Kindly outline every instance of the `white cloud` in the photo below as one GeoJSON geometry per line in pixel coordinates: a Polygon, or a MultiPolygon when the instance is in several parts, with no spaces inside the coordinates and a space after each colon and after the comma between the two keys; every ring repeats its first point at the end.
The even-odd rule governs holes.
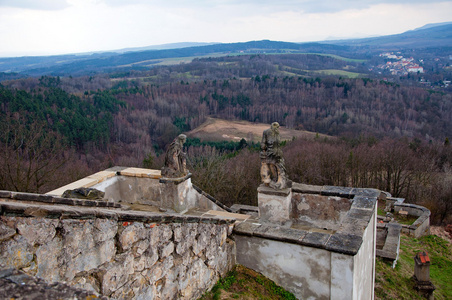
{"type": "MultiPolygon", "coordinates": [[[[360,37],[400,33],[430,23],[452,21],[452,1],[423,3],[399,1],[395,5],[375,0],[363,1],[358,8],[355,4],[359,1],[319,1],[321,5],[330,6],[327,11],[317,12],[321,7],[311,0],[293,0],[269,1],[233,0],[154,1],[134,0],[76,0],[58,1],[46,0],[41,7],[65,7],[58,10],[34,10],[17,7],[5,7],[6,0],[0,0],[0,38],[0,57],[5,55],[41,54],[70,53],[117,49],[186,41],[197,42],[234,42],[265,39],[296,42],[317,41],[335,37],[360,37]],[[376,2],[384,4],[371,4],[376,2]]],[[[19,0],[23,5],[32,1],[19,0]]]]}
{"type": "Polygon", "coordinates": [[[46,10],[58,10],[63,9],[69,6],[66,0],[0,0],[0,7],[14,7],[27,9],[46,10]]]}

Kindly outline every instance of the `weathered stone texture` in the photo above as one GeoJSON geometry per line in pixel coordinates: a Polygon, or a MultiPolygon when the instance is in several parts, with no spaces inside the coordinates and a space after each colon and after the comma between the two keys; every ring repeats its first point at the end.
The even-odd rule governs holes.
{"type": "Polygon", "coordinates": [[[16,268],[27,273],[50,282],[66,282],[72,286],[115,299],[191,299],[198,298],[235,264],[235,243],[228,238],[228,224],[205,223],[156,223],[126,222],[107,219],[55,219],[2,216],[0,220],[0,268],[16,268]]]}
{"type": "Polygon", "coordinates": [[[5,269],[0,271],[0,299],[15,299],[19,300],[30,299],[65,299],[69,300],[84,299],[108,299],[105,297],[101,297],[99,298],[92,292],[72,287],[64,283],[54,283],[50,284],[41,279],[29,275],[16,269],[5,269]]]}

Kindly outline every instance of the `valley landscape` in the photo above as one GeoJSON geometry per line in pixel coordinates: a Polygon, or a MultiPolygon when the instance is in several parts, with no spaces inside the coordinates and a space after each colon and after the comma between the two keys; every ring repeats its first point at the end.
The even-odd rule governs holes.
{"type": "MultiPolygon", "coordinates": [[[[423,205],[431,211],[431,223],[440,226],[452,224],[452,128],[452,23],[427,26],[400,34],[373,38],[305,43],[291,43],[266,40],[237,43],[174,45],[165,49],[133,49],[72,55],[0,58],[0,190],[43,193],[110,167],[123,166],[159,169],[163,166],[165,148],[178,134],[185,133],[188,139],[184,148],[194,184],[228,207],[234,204],[256,205],[260,174],[259,150],[263,132],[274,122],[280,122],[288,176],[295,182],[317,185],[345,186],[380,189],[414,204],[423,205]]],[[[385,261],[377,259],[377,299],[413,299],[413,294],[403,295],[403,290],[412,284],[406,279],[414,247],[429,247],[438,261],[431,276],[440,289],[438,300],[452,296],[448,282],[451,272],[440,274],[442,269],[451,270],[450,243],[432,235],[418,240],[402,237],[401,263],[396,267],[403,275],[394,272],[385,261]]]]}

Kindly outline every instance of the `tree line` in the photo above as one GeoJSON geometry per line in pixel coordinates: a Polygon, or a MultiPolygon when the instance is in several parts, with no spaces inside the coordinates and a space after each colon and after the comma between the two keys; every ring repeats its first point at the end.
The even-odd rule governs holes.
{"type": "MultiPolygon", "coordinates": [[[[448,140],[452,126],[452,94],[399,84],[375,78],[312,77],[312,69],[326,67],[351,66],[356,71],[363,67],[357,62],[348,62],[330,57],[298,55],[280,57],[255,55],[237,58],[199,59],[192,63],[146,70],[82,77],[48,77],[16,79],[0,84],[0,146],[2,152],[0,182],[1,189],[37,192],[44,192],[103,169],[116,165],[161,168],[163,149],[179,134],[196,128],[211,116],[225,119],[267,123],[277,121],[288,128],[303,129],[339,137],[343,141],[292,141],[284,149],[289,174],[293,180],[306,183],[378,188],[431,208],[437,222],[447,220],[441,213],[450,210],[451,197],[450,190],[451,155],[448,140]]],[[[255,204],[259,173],[258,146],[248,145],[245,139],[239,143],[214,143],[198,140],[188,140],[187,150],[194,175],[193,181],[215,197],[229,205],[238,200],[246,204],[255,204]]]]}

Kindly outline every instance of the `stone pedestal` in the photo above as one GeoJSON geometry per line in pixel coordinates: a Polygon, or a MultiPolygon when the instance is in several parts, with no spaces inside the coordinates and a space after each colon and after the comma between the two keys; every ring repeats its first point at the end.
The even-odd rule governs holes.
{"type": "Polygon", "coordinates": [[[289,222],[292,209],[291,200],[292,196],[292,192],[291,188],[288,188],[279,190],[268,187],[262,184],[258,189],[258,199],[259,217],[260,221],[265,222],[269,222],[283,225],[289,222]]]}
{"type": "Polygon", "coordinates": [[[414,279],[416,284],[415,287],[418,292],[425,297],[430,300],[434,300],[433,292],[435,289],[434,285],[431,283],[430,278],[429,270],[430,264],[430,259],[427,252],[423,251],[418,253],[414,258],[415,264],[414,275],[414,279]]]}
{"type": "Polygon", "coordinates": [[[195,205],[195,200],[190,197],[190,192],[192,189],[192,184],[190,178],[192,174],[190,173],[184,177],[176,178],[165,178],[161,177],[159,181],[161,185],[160,192],[160,204],[161,208],[165,209],[169,209],[173,210],[178,213],[184,213],[195,205]]]}

